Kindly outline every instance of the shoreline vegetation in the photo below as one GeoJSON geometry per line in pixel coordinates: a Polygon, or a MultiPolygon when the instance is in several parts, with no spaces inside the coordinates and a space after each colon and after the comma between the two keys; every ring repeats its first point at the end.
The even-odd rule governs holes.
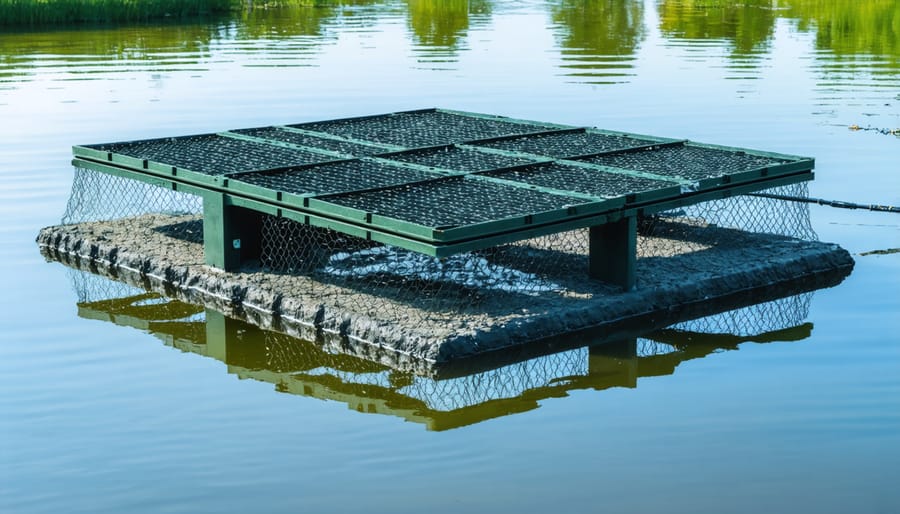
{"type": "Polygon", "coordinates": [[[76,24],[116,23],[127,22],[141,22],[170,19],[174,20],[227,14],[244,9],[296,6],[309,7],[331,5],[328,0],[0,0],[0,27],[31,27],[76,24]]]}

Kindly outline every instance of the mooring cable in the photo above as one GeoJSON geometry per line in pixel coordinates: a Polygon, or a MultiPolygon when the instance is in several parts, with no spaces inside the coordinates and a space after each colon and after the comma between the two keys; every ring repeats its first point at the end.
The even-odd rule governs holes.
{"type": "Polygon", "coordinates": [[[817,198],[774,194],[768,193],[749,193],[748,196],[753,196],[780,200],[801,202],[806,203],[813,203],[832,207],[848,209],[862,209],[871,211],[884,212],[900,213],[900,207],[892,206],[869,204],[870,205],[834,200],[829,200],[817,198]]]}

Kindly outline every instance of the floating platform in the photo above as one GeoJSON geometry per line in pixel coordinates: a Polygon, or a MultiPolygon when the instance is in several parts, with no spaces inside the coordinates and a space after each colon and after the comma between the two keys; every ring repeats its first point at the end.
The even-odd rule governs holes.
{"type": "Polygon", "coordinates": [[[692,143],[687,141],[513,119],[490,115],[435,109],[288,125],[234,130],[211,134],[73,147],[75,165],[202,196],[204,211],[204,251],[206,263],[224,270],[238,269],[242,262],[259,258],[260,215],[270,215],[439,258],[580,228],[590,228],[589,276],[630,289],[634,284],[637,219],[680,207],[813,179],[814,159],[752,150],[692,143]]]}
{"type": "Polygon", "coordinates": [[[550,337],[587,330],[611,334],[636,328],[647,330],[732,309],[761,299],[837,284],[853,269],[853,259],[839,246],[815,241],[805,204],[774,200],[760,190],[802,196],[815,161],[809,158],[617,132],[434,109],[201,135],[74,147],[76,174],[64,224],[42,230],[37,240],[45,257],[190,303],[202,305],[261,326],[400,369],[415,369],[519,349],[550,337]]]}

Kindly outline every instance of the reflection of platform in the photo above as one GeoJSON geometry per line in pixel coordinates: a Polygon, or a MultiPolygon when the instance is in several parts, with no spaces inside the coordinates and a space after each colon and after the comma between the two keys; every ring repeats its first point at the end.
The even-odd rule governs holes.
{"type": "Polygon", "coordinates": [[[530,355],[508,355],[505,361],[497,355],[444,368],[437,366],[419,369],[417,373],[403,371],[227,317],[218,312],[173,300],[85,272],[72,270],[79,301],[78,315],[147,331],[169,346],[221,360],[236,376],[273,383],[277,391],[341,402],[360,412],[388,414],[426,425],[431,430],[445,430],[536,408],[543,399],[565,396],[569,390],[636,387],[641,377],[671,375],[681,363],[720,351],[735,350],[745,342],[799,341],[809,336],[811,325],[805,322],[812,292],[801,293],[644,334],[635,331],[604,339],[587,335],[543,342],[542,352],[532,349],[530,355]]]}

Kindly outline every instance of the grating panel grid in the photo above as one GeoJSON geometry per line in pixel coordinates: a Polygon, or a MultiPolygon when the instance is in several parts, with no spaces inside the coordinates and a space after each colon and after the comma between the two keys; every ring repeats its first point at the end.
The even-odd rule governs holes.
{"type": "Polygon", "coordinates": [[[323,194],[352,191],[396,185],[435,178],[435,174],[380,163],[358,160],[350,160],[267,173],[250,173],[233,177],[238,180],[276,191],[298,194],[314,193],[323,194]]]}
{"type": "Polygon", "coordinates": [[[437,111],[392,114],[358,119],[324,121],[289,126],[306,130],[323,132],[335,135],[368,141],[403,146],[409,148],[432,146],[505,136],[538,132],[552,127],[531,124],[469,116],[437,111]]]}
{"type": "Polygon", "coordinates": [[[659,175],[684,178],[690,180],[701,180],[763,168],[775,164],[784,164],[784,160],[752,155],[741,152],[698,147],[685,145],[685,146],[666,147],[650,150],[600,156],[583,159],[584,162],[651,173],[659,175]]]}
{"type": "Polygon", "coordinates": [[[558,163],[548,163],[507,171],[497,171],[485,173],[485,175],[543,187],[549,187],[606,198],[610,198],[651,191],[672,187],[677,183],[601,171],[574,166],[569,166],[558,163]]]}
{"type": "Polygon", "coordinates": [[[534,159],[507,156],[481,152],[474,150],[451,146],[432,150],[411,152],[383,156],[388,159],[421,165],[465,172],[473,172],[522,165],[534,162],[534,159]]]}
{"type": "Polygon", "coordinates": [[[376,214],[435,228],[448,228],[498,220],[565,208],[570,206],[585,203],[581,199],[561,195],[557,195],[464,177],[455,178],[373,192],[352,193],[324,198],[328,202],[376,214]]]}
{"type": "Polygon", "coordinates": [[[245,171],[285,167],[329,161],[335,158],[304,151],[224,137],[210,134],[206,135],[175,138],[166,138],[132,142],[96,145],[89,148],[151,161],[210,175],[217,175],[245,171]]]}
{"type": "Polygon", "coordinates": [[[653,141],[625,136],[596,133],[586,132],[567,132],[535,135],[479,144],[481,146],[509,151],[522,152],[541,155],[556,158],[565,158],[637,147],[654,143],[653,141]]]}
{"type": "Polygon", "coordinates": [[[234,130],[235,133],[270,140],[283,142],[337,152],[351,156],[366,156],[384,152],[381,148],[344,141],[322,138],[309,135],[280,129],[276,127],[263,127],[259,128],[234,130]]]}
{"type": "Polygon", "coordinates": [[[673,204],[685,205],[812,179],[813,159],[694,144],[645,136],[517,120],[488,115],[440,110],[421,110],[356,118],[242,129],[214,134],[73,147],[78,165],[128,178],[133,174],[154,185],[166,184],[173,189],[218,198],[220,193],[236,206],[266,213],[277,207],[320,227],[440,257],[508,241],[525,235],[572,229],[609,220],[608,211],[633,204],[652,214],[673,204]]]}

